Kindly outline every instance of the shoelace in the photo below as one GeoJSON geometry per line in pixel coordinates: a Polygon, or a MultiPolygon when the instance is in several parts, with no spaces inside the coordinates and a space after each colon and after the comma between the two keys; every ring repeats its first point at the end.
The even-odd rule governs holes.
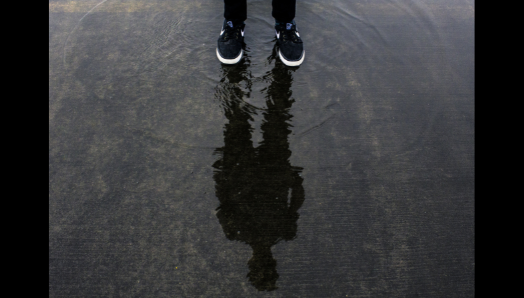
{"type": "Polygon", "coordinates": [[[241,36],[241,30],[242,28],[238,26],[236,27],[225,26],[223,36],[222,34],[222,38],[224,41],[228,41],[230,39],[239,39],[241,36]]]}
{"type": "Polygon", "coordinates": [[[301,42],[301,41],[297,35],[296,32],[296,30],[293,26],[291,29],[287,30],[286,29],[280,30],[280,31],[282,35],[282,41],[285,42],[289,40],[295,43],[301,42]]]}

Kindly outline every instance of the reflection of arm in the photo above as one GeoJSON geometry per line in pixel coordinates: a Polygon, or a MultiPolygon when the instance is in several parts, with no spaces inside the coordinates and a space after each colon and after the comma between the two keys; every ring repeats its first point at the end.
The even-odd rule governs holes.
{"type": "Polygon", "coordinates": [[[292,181],[290,186],[291,190],[291,195],[286,217],[282,227],[281,234],[282,239],[287,241],[292,240],[296,237],[297,229],[297,221],[299,217],[298,210],[302,205],[305,199],[304,190],[303,185],[302,187],[303,178],[300,177],[297,171],[291,171],[292,175],[292,181]]]}
{"type": "Polygon", "coordinates": [[[224,208],[222,205],[218,208],[219,210],[216,215],[219,220],[219,222],[221,225],[224,232],[224,233],[229,240],[235,240],[237,237],[237,233],[238,229],[236,226],[236,221],[231,219],[231,214],[239,211],[234,210],[226,210],[232,208],[232,206],[228,206],[224,208]]]}
{"type": "Polygon", "coordinates": [[[291,193],[290,204],[289,209],[288,209],[290,214],[293,214],[298,211],[298,210],[302,205],[305,199],[304,189],[302,185],[303,179],[303,178],[299,176],[298,172],[294,171],[293,172],[293,183],[291,186],[291,193]]]}

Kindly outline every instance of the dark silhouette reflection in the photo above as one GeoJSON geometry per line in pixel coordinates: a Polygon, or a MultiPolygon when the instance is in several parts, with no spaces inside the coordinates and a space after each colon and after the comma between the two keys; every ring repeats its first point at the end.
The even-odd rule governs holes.
{"type": "Polygon", "coordinates": [[[289,111],[294,101],[291,97],[292,74],[294,70],[287,67],[274,57],[275,52],[267,59],[270,63],[275,61],[275,67],[261,78],[270,85],[262,91],[266,94],[266,109],[259,110],[243,101],[243,97],[249,97],[251,90],[251,75],[249,71],[249,57],[245,57],[240,65],[222,67],[223,77],[216,90],[228,121],[224,130],[224,147],[214,150],[221,157],[212,165],[215,169],[216,194],[220,202],[217,216],[227,238],[249,244],[253,250],[253,255],[248,262],[249,272],[247,276],[252,284],[260,291],[277,289],[276,282],[279,276],[276,269],[277,262],[272,256],[271,247],[282,240],[288,241],[296,238],[298,211],[304,200],[303,178],[299,177],[303,168],[291,166],[289,160],[291,153],[288,140],[291,117],[289,111]],[[249,121],[260,112],[263,116],[262,129],[263,141],[255,148],[251,139],[252,127],[249,121]]]}

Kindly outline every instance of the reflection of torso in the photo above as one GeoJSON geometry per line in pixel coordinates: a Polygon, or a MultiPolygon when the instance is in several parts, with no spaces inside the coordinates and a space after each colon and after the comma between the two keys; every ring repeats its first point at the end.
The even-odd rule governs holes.
{"type": "Polygon", "coordinates": [[[282,239],[287,240],[292,240],[296,236],[298,213],[296,212],[301,203],[300,198],[303,198],[302,179],[299,175],[299,168],[294,170],[286,160],[283,164],[274,164],[269,160],[261,160],[262,154],[256,154],[250,158],[244,154],[239,158],[243,161],[234,164],[230,167],[222,167],[221,171],[215,173],[217,195],[221,203],[217,216],[228,239],[241,241],[253,245],[273,245],[282,239]]]}

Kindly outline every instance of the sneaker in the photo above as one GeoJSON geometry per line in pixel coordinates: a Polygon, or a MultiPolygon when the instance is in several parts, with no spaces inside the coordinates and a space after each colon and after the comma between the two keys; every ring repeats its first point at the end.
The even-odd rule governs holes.
{"type": "Polygon", "coordinates": [[[245,24],[236,25],[234,26],[232,21],[224,20],[220,36],[218,39],[217,51],[216,49],[217,56],[220,61],[225,64],[234,64],[240,61],[243,55],[243,49],[242,49],[244,37],[244,32],[245,24]]]}
{"type": "Polygon", "coordinates": [[[281,60],[285,65],[290,66],[299,66],[303,61],[305,56],[305,52],[303,48],[303,43],[298,31],[297,31],[295,22],[293,21],[292,23],[278,24],[275,27],[276,32],[277,42],[279,49],[278,53],[281,60]]]}

